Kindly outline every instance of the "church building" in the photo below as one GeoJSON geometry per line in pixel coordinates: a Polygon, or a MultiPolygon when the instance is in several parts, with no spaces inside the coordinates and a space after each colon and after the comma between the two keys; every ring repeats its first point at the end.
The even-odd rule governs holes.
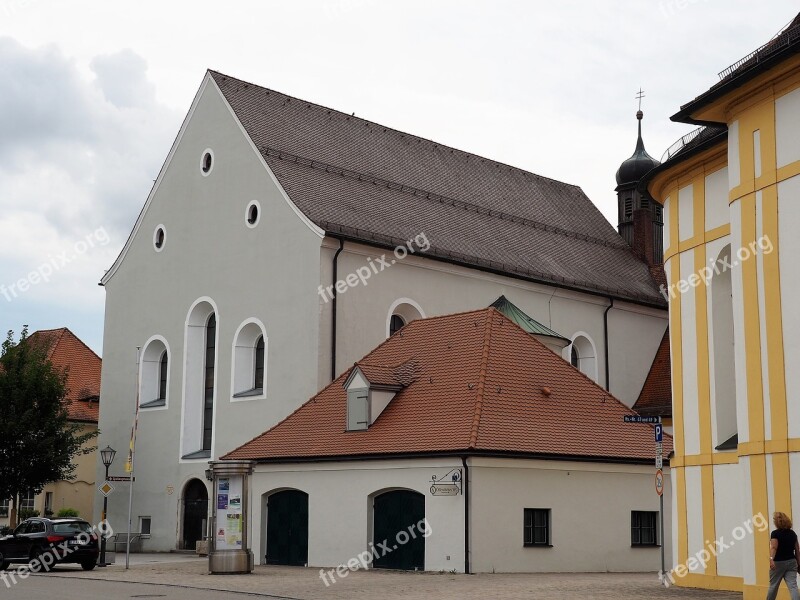
{"type": "MultiPolygon", "coordinates": [[[[282,421],[386,339],[418,319],[484,309],[502,297],[531,319],[548,347],[628,408],[638,400],[667,328],[667,303],[659,288],[661,209],[634,185],[641,170],[643,147],[619,169],[620,235],[579,188],[209,70],[204,79],[121,254],[102,278],[106,299],[99,444],[127,449],[134,412],[139,411],[132,527],[144,533],[143,550],[191,549],[208,534],[209,486],[204,473],[208,465],[282,421]]],[[[111,502],[111,523],[126,523],[127,505],[111,502]]]]}

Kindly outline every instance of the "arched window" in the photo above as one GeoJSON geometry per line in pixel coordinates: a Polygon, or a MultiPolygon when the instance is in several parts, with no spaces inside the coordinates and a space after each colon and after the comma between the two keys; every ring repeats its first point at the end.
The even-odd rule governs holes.
{"type": "Polygon", "coordinates": [[[214,387],[215,369],[216,318],[213,312],[207,321],[206,330],[205,365],[204,401],[203,420],[202,450],[210,452],[213,430],[214,387]]]}
{"type": "MultiPolygon", "coordinates": [[[[716,422],[716,439],[717,449],[734,449],[738,447],[735,376],[734,341],[731,272],[728,268],[713,275],[711,282],[711,311],[712,339],[714,362],[714,371],[713,375],[714,389],[713,394],[714,398],[716,422]]],[[[730,264],[730,244],[719,253],[717,264],[730,264]]]]}
{"type": "Polygon", "coordinates": [[[394,334],[407,324],[417,319],[426,317],[419,304],[408,298],[402,298],[397,300],[391,305],[387,316],[386,327],[386,336],[389,337],[394,334]]]}
{"type": "Polygon", "coordinates": [[[268,341],[263,324],[258,319],[252,318],[244,322],[239,328],[234,336],[233,349],[232,381],[231,394],[233,400],[251,400],[265,397],[267,379],[268,341]]]}
{"type": "Polygon", "coordinates": [[[580,332],[574,335],[571,346],[568,346],[569,360],[572,365],[594,381],[598,382],[597,363],[596,353],[594,344],[587,334],[580,332]]]}
{"type": "Polygon", "coordinates": [[[405,322],[401,316],[397,314],[392,314],[390,321],[390,326],[389,335],[391,336],[398,332],[405,324],[405,322]]]}
{"type": "Polygon", "coordinates": [[[166,400],[167,386],[168,362],[168,355],[166,349],[162,354],[159,367],[159,390],[158,399],[162,400],[166,400]]]}
{"type": "Polygon", "coordinates": [[[265,344],[263,335],[260,335],[256,343],[255,352],[255,365],[254,369],[255,373],[254,378],[254,389],[263,389],[264,373],[264,360],[265,344]]]}
{"type": "Polygon", "coordinates": [[[169,373],[168,363],[169,352],[164,338],[160,336],[153,336],[144,344],[140,362],[140,373],[139,396],[140,408],[147,409],[162,407],[166,407],[167,403],[169,387],[168,383],[169,373]]]}
{"type": "Polygon", "coordinates": [[[182,425],[180,447],[180,455],[182,459],[202,459],[210,457],[213,443],[213,427],[216,397],[215,381],[217,353],[216,345],[218,312],[216,306],[210,298],[205,297],[197,300],[191,307],[187,316],[184,343],[182,425]]]}

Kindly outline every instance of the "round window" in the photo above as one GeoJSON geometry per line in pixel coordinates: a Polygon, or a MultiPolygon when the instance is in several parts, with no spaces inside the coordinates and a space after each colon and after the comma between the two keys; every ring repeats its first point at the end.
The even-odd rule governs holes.
{"type": "Polygon", "coordinates": [[[246,223],[248,227],[253,228],[258,224],[260,217],[260,206],[258,201],[251,201],[248,205],[246,211],[246,223]]]}
{"type": "Polygon", "coordinates": [[[213,167],[214,161],[214,157],[212,149],[207,149],[202,153],[201,164],[201,171],[203,176],[207,176],[211,171],[213,167]]]}
{"type": "Polygon", "coordinates": [[[159,225],[155,230],[154,234],[153,243],[156,251],[160,252],[163,248],[165,241],[166,236],[165,229],[163,225],[159,225]]]}

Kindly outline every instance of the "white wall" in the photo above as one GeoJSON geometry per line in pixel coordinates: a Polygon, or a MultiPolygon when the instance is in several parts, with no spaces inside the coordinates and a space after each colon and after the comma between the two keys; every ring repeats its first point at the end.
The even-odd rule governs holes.
{"type": "MultiPolygon", "coordinates": [[[[597,355],[596,366],[597,382],[605,387],[605,363],[603,315],[610,302],[605,297],[570,291],[451,265],[417,256],[409,256],[374,276],[365,285],[359,285],[338,296],[337,305],[338,336],[337,341],[337,375],[385,340],[387,318],[391,306],[399,298],[409,298],[419,305],[427,317],[485,308],[503,294],[530,316],[570,340],[580,331],[592,340],[597,355]]],[[[618,300],[608,315],[611,392],[630,407],[637,399],[667,325],[667,310],[644,307],[618,300]]],[[[318,382],[321,387],[330,381],[330,342],[331,302],[320,301],[320,337],[318,382]]],[[[338,260],[338,276],[341,280],[384,252],[373,248],[348,242],[338,260]]],[[[332,275],[331,262],[338,245],[326,241],[321,260],[321,283],[329,286],[332,275]]]]}
{"type": "Polygon", "coordinates": [[[309,495],[309,522],[308,567],[336,567],[368,549],[372,531],[370,495],[391,489],[410,489],[425,495],[425,513],[432,532],[425,542],[425,569],[430,571],[447,570],[464,571],[464,496],[432,496],[430,490],[432,476],[442,477],[452,469],[461,467],[461,460],[418,459],[413,461],[405,460],[330,462],[288,465],[258,465],[252,479],[251,540],[257,563],[263,563],[266,548],[265,495],[287,488],[301,490],[309,495]]]}
{"type": "MultiPolygon", "coordinates": [[[[152,550],[173,550],[180,535],[180,497],[184,483],[195,476],[203,481],[207,460],[180,461],[179,441],[181,432],[185,325],[189,308],[199,297],[209,297],[218,308],[215,433],[212,458],[220,455],[251,439],[281,419],[318,391],[315,378],[318,338],[316,315],[320,239],[293,211],[237,125],[216,89],[210,83],[200,94],[178,143],[154,191],[121,265],[107,283],[99,447],[109,444],[119,451],[111,474],[122,474],[133,415],[136,368],[136,348],[155,335],[163,336],[170,346],[168,405],[165,410],[141,410],[139,420],[134,515],[152,515],[152,536],[144,548],[152,550]],[[252,316],[263,323],[268,337],[266,399],[230,402],[233,337],[239,325],[252,316]],[[246,226],[246,207],[255,198],[261,203],[261,215],[257,227],[246,226]],[[153,231],[159,223],[166,227],[166,241],[160,253],[153,248],[153,231]],[[205,148],[214,150],[214,166],[204,178],[199,165],[205,148]]],[[[118,530],[126,521],[126,502],[110,502],[111,524],[118,530]]]]}
{"type": "MultiPolygon", "coordinates": [[[[656,572],[661,568],[659,547],[631,547],[631,510],[659,511],[659,501],[654,489],[654,467],[565,461],[529,461],[483,458],[471,460],[472,526],[472,565],[476,572],[606,572],[656,572]],[[523,547],[523,508],[551,508],[552,547],[523,547]]],[[[667,569],[671,567],[672,487],[668,468],[665,477],[664,505],[667,569]]]]}

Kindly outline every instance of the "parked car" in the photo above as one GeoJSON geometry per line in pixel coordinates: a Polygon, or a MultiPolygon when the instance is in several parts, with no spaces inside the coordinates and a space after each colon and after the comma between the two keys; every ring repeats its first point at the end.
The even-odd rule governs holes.
{"type": "Polygon", "coordinates": [[[6,570],[10,563],[29,563],[39,558],[44,565],[54,564],[77,563],[85,570],[92,570],[96,565],[99,553],[98,537],[93,531],[91,524],[80,518],[59,518],[53,519],[36,517],[25,520],[10,535],[0,538],[0,570],[6,570]],[[48,552],[52,557],[43,558],[48,552]]]}

